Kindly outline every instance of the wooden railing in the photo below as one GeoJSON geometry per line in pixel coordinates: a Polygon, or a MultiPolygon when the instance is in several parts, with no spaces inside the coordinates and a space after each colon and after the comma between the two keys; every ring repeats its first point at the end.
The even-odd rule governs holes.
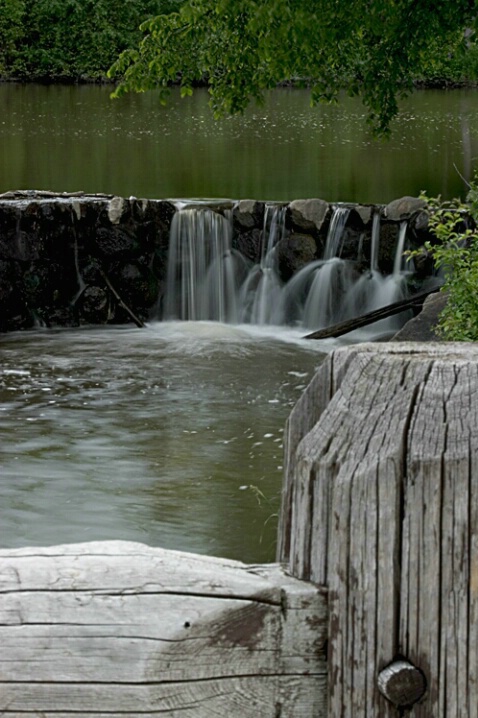
{"type": "Polygon", "coordinates": [[[360,718],[478,718],[478,347],[473,344],[359,344],[330,354],[295,407],[288,421],[283,501],[279,533],[279,565],[255,566],[124,542],[106,542],[0,551],[0,715],[9,716],[77,717],[156,716],[167,718],[360,718]]]}

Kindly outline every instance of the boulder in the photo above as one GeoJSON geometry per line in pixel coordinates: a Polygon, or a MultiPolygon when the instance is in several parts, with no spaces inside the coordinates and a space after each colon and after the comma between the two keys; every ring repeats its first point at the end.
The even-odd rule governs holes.
{"type": "Polygon", "coordinates": [[[317,245],[316,240],[309,234],[292,233],[288,238],[280,240],[277,245],[277,257],[279,274],[284,282],[288,281],[294,274],[310,262],[318,258],[317,245]]]}
{"type": "Polygon", "coordinates": [[[415,214],[423,210],[426,206],[426,202],[418,198],[407,196],[391,201],[384,209],[384,216],[391,221],[400,221],[410,219],[415,214]]]}
{"type": "Polygon", "coordinates": [[[439,292],[431,295],[425,300],[422,311],[418,315],[407,322],[393,337],[390,341],[407,341],[428,342],[437,341],[439,337],[436,332],[436,327],[440,313],[446,305],[448,298],[447,294],[443,292],[439,292]]]}
{"type": "Polygon", "coordinates": [[[323,225],[329,210],[329,204],[323,200],[319,199],[306,199],[304,200],[295,200],[290,203],[288,207],[287,218],[287,223],[294,231],[318,234],[323,225]]]}
{"type": "Polygon", "coordinates": [[[354,225],[356,224],[354,216],[356,213],[362,225],[365,226],[371,222],[373,214],[376,208],[370,205],[356,205],[351,208],[351,214],[349,222],[354,225]]]}
{"type": "Polygon", "coordinates": [[[108,321],[109,305],[108,294],[104,288],[97,286],[90,286],[85,289],[81,296],[81,308],[80,310],[82,319],[88,323],[97,324],[103,324],[108,321]]]}
{"type": "Polygon", "coordinates": [[[239,232],[233,231],[232,248],[242,254],[246,259],[255,264],[260,261],[261,253],[263,231],[260,228],[256,227],[251,230],[239,232]]]}
{"type": "Polygon", "coordinates": [[[233,209],[233,222],[243,229],[262,228],[264,218],[265,206],[263,202],[252,200],[240,200],[233,209]]]}

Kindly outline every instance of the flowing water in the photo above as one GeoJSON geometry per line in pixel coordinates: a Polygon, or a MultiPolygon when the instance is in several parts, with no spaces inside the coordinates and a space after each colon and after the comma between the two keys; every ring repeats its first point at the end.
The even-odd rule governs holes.
{"type": "Polygon", "coordinates": [[[273,561],[281,485],[283,426],[291,408],[324,356],[317,343],[300,341],[296,332],[233,326],[209,322],[155,322],[143,330],[128,328],[88,329],[63,331],[41,330],[0,336],[1,365],[0,370],[0,546],[40,545],[99,539],[130,539],[171,548],[253,561],[273,561]]]}
{"type": "MultiPolygon", "coordinates": [[[[403,253],[407,246],[407,221],[401,223],[396,244],[393,274],[385,278],[378,269],[378,256],[380,245],[380,214],[376,213],[373,219],[369,268],[364,274],[356,260],[340,258],[350,209],[340,205],[334,208],[322,258],[308,263],[286,283],[281,280],[277,259],[278,244],[285,236],[285,207],[278,204],[267,204],[262,231],[260,261],[254,265],[237,251],[232,249],[232,214],[227,211],[224,217],[206,206],[178,209],[172,223],[166,291],[158,316],[164,319],[209,320],[265,326],[291,326],[300,328],[303,332],[320,329],[385,306],[407,296],[406,271],[403,260],[403,253]]],[[[390,334],[399,329],[408,316],[404,315],[380,323],[380,334],[390,334]]]]}

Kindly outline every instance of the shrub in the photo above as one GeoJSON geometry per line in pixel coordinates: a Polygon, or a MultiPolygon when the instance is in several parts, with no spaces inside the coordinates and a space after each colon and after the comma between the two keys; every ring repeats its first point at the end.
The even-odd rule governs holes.
{"type": "Polygon", "coordinates": [[[429,198],[424,192],[421,197],[427,201],[429,213],[429,229],[437,240],[425,242],[425,249],[433,257],[436,267],[443,272],[444,282],[442,290],[448,293],[448,302],[440,316],[437,330],[441,338],[452,341],[478,341],[478,232],[477,228],[478,212],[478,183],[476,179],[470,186],[466,204],[459,199],[444,202],[441,197],[429,198]]]}

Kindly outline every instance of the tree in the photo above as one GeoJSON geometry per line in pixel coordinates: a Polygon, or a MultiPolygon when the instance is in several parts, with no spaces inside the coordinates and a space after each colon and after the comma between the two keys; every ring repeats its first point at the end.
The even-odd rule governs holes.
{"type": "Polygon", "coordinates": [[[162,0],[0,0],[0,72],[3,76],[33,79],[46,78],[50,80],[104,77],[108,67],[122,50],[140,41],[141,37],[138,26],[147,19],[156,15],[163,10],[162,0]]]}
{"type": "Polygon", "coordinates": [[[24,4],[23,0],[0,0],[0,75],[3,75],[7,67],[11,66],[15,53],[16,45],[22,39],[23,31],[22,21],[24,10],[24,4]]]}
{"type": "Polygon", "coordinates": [[[121,78],[114,95],[119,96],[129,91],[142,91],[159,88],[162,100],[166,98],[170,84],[178,81],[183,95],[191,94],[195,82],[208,80],[213,112],[218,116],[242,111],[252,99],[261,101],[265,90],[285,81],[293,80],[311,87],[311,102],[336,100],[340,91],[344,89],[351,95],[360,95],[369,112],[369,119],[377,133],[387,133],[392,119],[397,112],[397,100],[411,91],[414,79],[424,71],[439,42],[443,52],[463,53],[470,38],[463,31],[473,25],[476,9],[474,0],[333,0],[187,0],[177,11],[157,17],[141,25],[144,36],[138,47],[123,52],[110,70],[110,76],[121,78]]]}

